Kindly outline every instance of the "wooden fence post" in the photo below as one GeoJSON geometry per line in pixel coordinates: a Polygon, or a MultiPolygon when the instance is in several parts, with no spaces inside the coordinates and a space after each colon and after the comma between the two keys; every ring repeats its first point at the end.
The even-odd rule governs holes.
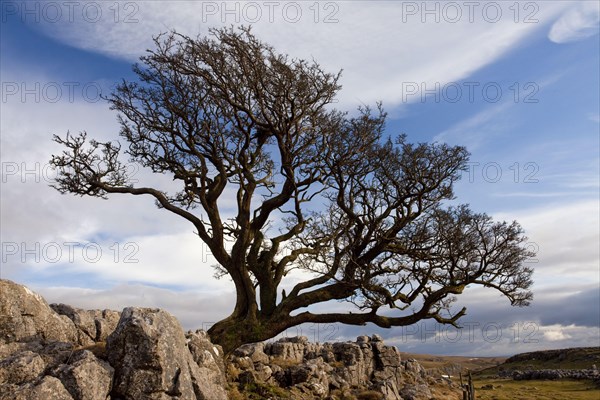
{"type": "Polygon", "coordinates": [[[463,383],[462,375],[463,374],[459,372],[460,384],[462,391],[463,396],[463,400],[475,400],[475,391],[472,379],[472,376],[470,370],[468,373],[468,380],[466,384],[463,383]]]}
{"type": "Polygon", "coordinates": [[[469,371],[468,381],[469,389],[469,400],[475,400],[475,391],[472,379],[471,371],[469,371]]]}

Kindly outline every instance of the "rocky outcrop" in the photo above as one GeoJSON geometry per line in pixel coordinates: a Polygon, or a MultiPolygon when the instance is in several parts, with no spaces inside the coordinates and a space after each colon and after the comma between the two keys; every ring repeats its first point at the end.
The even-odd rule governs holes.
{"type": "Polygon", "coordinates": [[[580,370],[568,369],[545,369],[541,370],[529,370],[525,371],[517,370],[512,371],[510,374],[514,380],[557,380],[561,379],[590,380],[600,380],[600,372],[596,369],[584,369],[580,370]]]}
{"type": "Polygon", "coordinates": [[[289,390],[292,394],[292,398],[324,398],[335,393],[357,394],[368,391],[389,400],[411,399],[418,400],[431,398],[431,392],[427,384],[427,373],[415,360],[402,360],[396,347],[386,346],[377,334],[371,337],[361,336],[354,342],[324,343],[311,343],[304,337],[284,338],[272,343],[247,344],[237,349],[231,358],[230,375],[243,389],[248,385],[271,385],[289,390]]]}
{"type": "Polygon", "coordinates": [[[59,377],[61,382],[75,400],[106,400],[107,394],[111,392],[114,369],[109,363],[95,357],[94,354],[87,350],[83,350],[74,354],[69,363],[60,365],[53,373],[55,376],[59,377]]]}
{"type": "Polygon", "coordinates": [[[63,385],[60,380],[51,376],[45,376],[36,381],[29,382],[12,390],[6,387],[1,387],[2,391],[0,395],[0,399],[5,400],[45,400],[49,399],[58,400],[73,400],[73,398],[63,385]]]}
{"type": "MultiPolygon", "coordinates": [[[[85,326],[74,322],[73,318],[77,313],[68,316],[57,312],[41,297],[25,287],[6,280],[0,280],[0,399],[5,400],[24,399],[107,400],[111,390],[114,370],[109,364],[84,347],[88,344],[90,349],[95,349],[95,342],[84,333],[85,326]]],[[[82,309],[80,315],[87,315],[82,309]]]]}
{"type": "Polygon", "coordinates": [[[188,398],[193,397],[193,391],[189,369],[188,360],[191,355],[186,350],[184,333],[175,318],[163,311],[156,309],[143,309],[127,308],[122,313],[121,320],[114,333],[109,336],[107,343],[108,360],[116,369],[113,393],[119,397],[132,398],[162,399],[177,396],[188,398]]]}
{"type": "Polygon", "coordinates": [[[220,346],[213,345],[210,340],[206,332],[202,330],[186,333],[186,340],[188,349],[191,354],[193,362],[189,363],[191,371],[192,382],[197,399],[204,399],[208,400],[215,399],[226,399],[227,397],[225,390],[226,384],[226,380],[223,351],[220,346]]]}
{"type": "Polygon", "coordinates": [[[212,344],[204,331],[184,332],[176,318],[163,310],[146,308],[127,308],[120,312],[108,310],[83,310],[63,304],[48,305],[45,300],[25,287],[6,280],[0,280],[0,400],[225,400],[229,397],[226,388],[230,387],[232,398],[237,390],[248,391],[246,398],[330,399],[353,398],[409,399],[418,400],[432,398],[427,382],[427,374],[415,360],[402,360],[396,348],[385,345],[379,336],[360,336],[355,342],[335,343],[309,343],[306,337],[285,338],[275,342],[250,344],[239,347],[225,364],[222,348],[212,344]]]}
{"type": "Polygon", "coordinates": [[[77,329],[78,343],[82,345],[92,344],[98,342],[103,342],[107,340],[109,334],[115,330],[120,318],[120,312],[109,310],[86,310],[75,308],[69,305],[63,304],[51,304],[50,307],[59,315],[65,316],[71,320],[77,329]]]}
{"type": "Polygon", "coordinates": [[[0,280],[0,400],[107,400],[170,399],[188,400],[202,399],[227,400],[222,350],[210,342],[203,331],[184,333],[178,321],[165,311],[140,308],[127,308],[121,313],[109,310],[83,310],[62,304],[49,306],[45,300],[25,287],[6,280],[0,280]]]}
{"type": "Polygon", "coordinates": [[[0,361],[0,382],[10,385],[20,385],[34,380],[42,374],[46,368],[46,364],[41,356],[31,351],[23,351],[0,361]]]}
{"type": "Polygon", "coordinates": [[[214,361],[212,353],[208,355],[204,354],[202,348],[205,344],[199,344],[203,339],[198,335],[190,334],[190,343],[193,343],[194,355],[190,351],[184,332],[175,317],[159,309],[126,308],[115,331],[108,337],[107,348],[108,360],[115,369],[113,396],[129,399],[203,399],[226,400],[227,396],[223,386],[224,380],[219,382],[218,376],[221,372],[214,361]],[[196,360],[203,362],[206,356],[209,363],[198,365],[196,360]],[[214,381],[203,374],[208,370],[214,381]]]}
{"type": "Polygon", "coordinates": [[[24,286],[16,284],[7,280],[0,280],[0,357],[4,357],[15,351],[36,343],[47,343],[56,341],[73,343],[77,341],[77,330],[71,320],[64,316],[59,315],[52,310],[44,299],[24,286]]]}

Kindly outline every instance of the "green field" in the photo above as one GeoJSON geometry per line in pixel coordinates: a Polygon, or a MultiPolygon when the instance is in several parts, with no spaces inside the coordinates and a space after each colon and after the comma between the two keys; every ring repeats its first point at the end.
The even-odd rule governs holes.
{"type": "MultiPolygon", "coordinates": [[[[449,356],[438,356],[402,353],[404,358],[415,358],[427,369],[435,371],[441,371],[452,366],[460,368],[464,371],[471,370],[477,400],[600,400],[600,386],[589,380],[559,380],[555,381],[545,380],[531,380],[515,381],[510,378],[497,378],[498,373],[502,371],[550,369],[590,369],[594,365],[600,368],[600,347],[588,347],[525,353],[508,358],[492,357],[484,357],[480,358],[449,356]]],[[[436,393],[436,399],[454,398],[449,395],[443,396],[436,393]]],[[[458,377],[454,376],[453,381],[458,384],[458,377]]]]}
{"type": "Polygon", "coordinates": [[[589,381],[576,381],[572,380],[550,381],[530,380],[532,381],[515,381],[511,379],[498,379],[474,378],[475,391],[477,400],[576,400],[600,400],[600,388],[589,381]],[[494,389],[486,390],[481,388],[487,385],[493,385],[494,389]]]}

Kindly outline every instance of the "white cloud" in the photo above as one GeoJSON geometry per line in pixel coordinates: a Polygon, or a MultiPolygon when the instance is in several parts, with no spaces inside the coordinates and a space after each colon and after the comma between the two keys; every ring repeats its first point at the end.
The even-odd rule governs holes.
{"type": "Polygon", "coordinates": [[[547,330],[543,331],[544,338],[548,341],[553,342],[559,341],[563,341],[571,338],[571,336],[565,333],[562,329],[554,327],[548,327],[547,330]]]}
{"type": "Polygon", "coordinates": [[[599,30],[600,14],[600,4],[596,1],[580,1],[571,8],[554,23],[549,31],[548,38],[555,43],[566,43],[581,40],[598,34],[599,30]]]}
{"type": "Polygon", "coordinates": [[[584,200],[565,203],[550,204],[536,209],[529,209],[495,214],[494,217],[499,220],[517,220],[524,228],[529,239],[532,250],[536,250],[538,254],[536,258],[534,280],[542,286],[559,282],[565,285],[571,282],[577,283],[598,281],[598,261],[600,257],[600,250],[597,245],[600,241],[600,213],[597,200],[584,200]]]}
{"type": "Polygon", "coordinates": [[[111,309],[119,311],[126,307],[140,307],[161,308],[175,315],[185,329],[195,330],[200,328],[207,329],[215,322],[224,318],[233,310],[234,292],[227,291],[219,292],[185,291],[176,291],[138,284],[122,284],[103,290],[94,290],[76,287],[46,286],[38,286],[32,285],[31,288],[44,297],[48,303],[63,303],[85,309],[111,309]]]}
{"type": "MultiPolygon", "coordinates": [[[[173,234],[154,234],[150,232],[144,236],[123,238],[117,243],[112,237],[107,240],[91,240],[87,237],[71,240],[56,240],[40,242],[37,259],[22,248],[16,251],[4,244],[9,251],[4,256],[6,260],[5,272],[28,269],[38,274],[48,274],[52,276],[63,276],[66,281],[72,276],[89,276],[89,282],[140,282],[153,285],[172,286],[214,292],[232,290],[233,284],[227,279],[217,280],[213,278],[214,270],[210,267],[216,263],[205,244],[190,231],[173,234]]],[[[25,243],[25,247],[31,252],[37,247],[31,243],[25,243]]],[[[15,243],[20,246],[20,242],[15,243]]]]}
{"type": "Polygon", "coordinates": [[[565,191],[560,192],[509,192],[495,193],[491,195],[498,197],[531,197],[546,198],[574,196],[587,196],[595,194],[595,192],[585,192],[565,191]]]}
{"type": "Polygon", "coordinates": [[[454,23],[455,10],[450,10],[441,2],[414,2],[418,10],[409,10],[406,2],[372,1],[346,1],[326,3],[282,2],[271,12],[261,2],[175,2],[149,1],[129,3],[137,6],[129,11],[137,23],[124,23],[124,9],[119,18],[114,18],[114,5],[106,3],[103,10],[103,18],[91,24],[90,18],[77,18],[72,24],[43,24],[42,31],[70,45],[133,61],[147,49],[153,47],[150,37],[172,29],[193,36],[206,33],[208,27],[252,22],[258,35],[279,50],[298,57],[315,59],[331,72],[344,68],[342,80],[344,87],[340,100],[344,108],[353,108],[362,102],[370,104],[382,99],[388,106],[417,101],[418,95],[407,99],[403,94],[409,84],[424,85],[428,88],[462,79],[508,52],[545,24],[549,23],[567,7],[568,2],[541,2],[534,14],[536,23],[527,23],[523,20],[528,10],[524,10],[518,15],[510,8],[512,3],[502,3],[500,11],[495,10],[499,2],[480,3],[474,9],[455,1],[461,16],[454,23]],[[259,5],[262,11],[259,19],[250,13],[249,4],[259,5]],[[300,16],[297,21],[293,13],[292,5],[300,5],[300,16]],[[438,7],[433,14],[426,14],[426,8],[438,7]],[[324,23],[327,16],[338,22],[324,23]]]}
{"type": "Polygon", "coordinates": [[[383,335],[386,344],[397,346],[401,351],[417,353],[471,356],[509,356],[520,353],[543,350],[588,346],[599,343],[598,328],[591,328],[572,325],[542,325],[535,323],[522,321],[507,325],[496,322],[486,322],[464,326],[459,332],[448,326],[426,326],[422,324],[409,327],[394,328],[390,331],[384,330],[378,333],[383,335]]]}
{"type": "MultiPolygon", "coordinates": [[[[53,154],[59,154],[63,149],[51,141],[52,134],[64,136],[69,129],[73,134],[86,129],[90,136],[99,140],[117,140],[118,126],[115,115],[103,102],[89,103],[80,100],[70,101],[67,96],[54,103],[29,97],[23,100],[18,94],[2,102],[1,189],[0,195],[1,226],[3,258],[0,273],[3,277],[36,273],[59,274],[87,273],[100,280],[119,281],[138,281],[198,288],[206,283],[213,284],[210,256],[205,258],[206,247],[193,233],[194,227],[188,222],[164,210],[158,210],[151,197],[113,195],[107,200],[61,194],[49,186],[55,174],[47,164],[53,154]],[[104,256],[97,262],[91,252],[87,260],[83,255],[82,246],[100,247],[104,256]],[[125,257],[133,252],[140,263],[123,263],[125,257]],[[115,263],[114,257],[117,250],[121,251],[115,263]],[[27,255],[27,250],[33,250],[36,254],[27,255]],[[126,248],[127,242],[134,245],[126,248]]],[[[171,177],[154,174],[136,167],[131,170],[141,186],[146,185],[170,189],[173,185],[171,177]]],[[[226,193],[224,201],[220,203],[222,213],[225,219],[236,196],[226,193]]],[[[52,82],[52,77],[37,77],[25,76],[28,87],[36,83],[52,82]]],[[[14,72],[4,75],[8,81],[20,81],[14,72]]]]}
{"type": "Polygon", "coordinates": [[[65,232],[81,240],[99,230],[108,229],[119,232],[124,236],[158,229],[171,231],[173,225],[163,218],[169,213],[157,211],[152,200],[115,195],[109,202],[97,199],[81,198],[71,195],[62,196],[49,186],[55,173],[47,166],[52,154],[59,154],[63,149],[51,142],[52,134],[64,135],[70,129],[73,134],[87,129],[91,137],[100,139],[115,139],[118,129],[115,116],[104,104],[61,101],[53,104],[14,101],[2,103],[2,135],[2,227],[3,239],[30,242],[66,239],[65,232]],[[154,214],[153,218],[136,217],[150,212],[154,214]],[[135,222],[123,224],[126,220],[135,222]]]}

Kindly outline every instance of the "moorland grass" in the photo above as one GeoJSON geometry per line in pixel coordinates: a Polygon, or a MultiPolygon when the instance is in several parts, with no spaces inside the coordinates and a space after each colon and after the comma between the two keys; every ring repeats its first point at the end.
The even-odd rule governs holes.
{"type": "Polygon", "coordinates": [[[553,381],[543,380],[515,381],[511,379],[483,378],[474,377],[473,382],[474,382],[476,397],[479,400],[600,400],[600,388],[592,382],[588,380],[563,380],[553,381]],[[482,389],[483,386],[493,385],[494,389],[482,389]]]}

